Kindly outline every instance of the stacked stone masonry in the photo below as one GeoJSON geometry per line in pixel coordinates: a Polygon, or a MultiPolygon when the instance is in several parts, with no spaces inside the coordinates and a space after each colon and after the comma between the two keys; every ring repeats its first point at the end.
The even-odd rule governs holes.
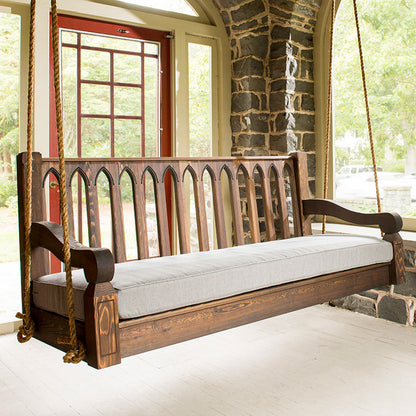
{"type": "Polygon", "coordinates": [[[330,303],[334,306],[342,307],[354,311],[396,322],[405,325],[416,326],[416,242],[405,241],[406,283],[401,285],[386,287],[368,291],[355,295],[335,300],[330,303]]]}
{"type": "MultiPolygon", "coordinates": [[[[311,193],[315,194],[315,121],[313,55],[313,37],[321,0],[212,0],[221,13],[229,38],[232,62],[232,96],[231,121],[233,145],[231,151],[233,155],[282,155],[294,150],[302,150],[308,153],[309,178],[311,193]]],[[[406,255],[407,281],[404,285],[380,288],[333,301],[334,305],[404,324],[416,326],[416,243],[406,242],[406,255]]],[[[265,229],[262,215],[262,207],[258,206],[261,230],[265,229]]],[[[243,212],[247,210],[243,186],[241,192],[243,212]]],[[[247,217],[244,226],[247,241],[249,239],[249,225],[247,217]]],[[[256,189],[260,196],[260,180],[256,178],[256,189]]]]}
{"type": "MultiPolygon", "coordinates": [[[[256,156],[267,155],[284,155],[296,150],[303,150],[308,152],[309,177],[311,192],[315,193],[315,143],[314,128],[315,120],[313,66],[313,36],[321,0],[284,1],[280,0],[213,0],[222,15],[230,41],[232,65],[232,101],[231,105],[232,155],[256,156]]],[[[247,241],[249,239],[249,225],[247,217],[244,223],[247,241]]],[[[260,230],[265,230],[264,219],[260,214],[260,230]]],[[[243,215],[246,209],[243,202],[243,215]]]]}

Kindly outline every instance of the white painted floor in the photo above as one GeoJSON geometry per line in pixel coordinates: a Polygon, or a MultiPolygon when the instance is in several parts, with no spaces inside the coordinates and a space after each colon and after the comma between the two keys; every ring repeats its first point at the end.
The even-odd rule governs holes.
{"type": "Polygon", "coordinates": [[[40,415],[67,415],[210,416],[252,416],[377,415],[416,415],[416,328],[411,328],[326,306],[318,306],[125,359],[121,365],[98,371],[84,364],[70,365],[62,363],[62,353],[33,340],[23,345],[18,344],[14,334],[0,336],[0,412],[1,416],[40,415]]]}
{"type": "MultiPolygon", "coordinates": [[[[20,262],[12,262],[10,263],[0,263],[0,325],[7,322],[16,321],[16,312],[21,311],[21,290],[20,267],[20,262]]],[[[0,327],[0,334],[2,333],[0,327]]]]}

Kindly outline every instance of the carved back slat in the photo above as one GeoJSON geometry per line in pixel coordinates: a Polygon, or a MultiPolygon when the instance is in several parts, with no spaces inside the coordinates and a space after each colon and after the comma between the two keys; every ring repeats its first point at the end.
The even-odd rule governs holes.
{"type": "Polygon", "coordinates": [[[229,182],[230,196],[232,215],[233,226],[234,240],[235,245],[244,245],[241,205],[240,200],[240,196],[238,180],[236,167],[238,167],[235,163],[231,163],[233,164],[228,165],[229,170],[227,174],[229,182]]]}
{"type": "Polygon", "coordinates": [[[225,220],[223,200],[220,172],[218,168],[218,164],[215,164],[215,176],[212,180],[213,203],[215,223],[217,242],[218,248],[225,248],[228,246],[227,239],[225,220]]]}
{"type": "Polygon", "coordinates": [[[158,236],[159,248],[160,256],[166,256],[171,255],[170,242],[170,236],[168,219],[167,208],[166,196],[165,189],[165,184],[162,180],[161,174],[162,173],[158,172],[158,179],[155,184],[156,211],[157,219],[158,236]]]}
{"type": "Polygon", "coordinates": [[[149,258],[149,249],[148,234],[146,216],[145,189],[145,185],[144,178],[142,181],[142,174],[145,168],[144,162],[140,162],[130,167],[134,174],[133,187],[133,200],[136,234],[136,240],[138,255],[138,259],[144,259],[149,258]]]}
{"type": "Polygon", "coordinates": [[[286,164],[289,176],[290,189],[292,205],[293,222],[294,228],[294,236],[302,236],[302,229],[301,225],[299,201],[298,197],[297,186],[293,162],[294,161],[290,160],[286,164]]]}
{"type": "Polygon", "coordinates": [[[117,165],[112,165],[110,172],[111,177],[109,178],[110,186],[111,222],[112,220],[112,250],[115,261],[117,263],[126,261],[126,251],[124,227],[123,208],[120,184],[119,179],[120,173],[117,165]]]}
{"type": "Polygon", "coordinates": [[[98,195],[97,191],[97,187],[95,183],[90,180],[86,188],[86,206],[88,227],[89,243],[91,247],[101,247],[101,233],[99,211],[98,195]]]}
{"type": "Polygon", "coordinates": [[[207,218],[204,189],[204,185],[202,175],[202,171],[197,177],[193,177],[193,181],[195,200],[195,204],[197,224],[198,234],[199,247],[200,251],[209,251],[209,238],[207,218]]]}
{"type": "Polygon", "coordinates": [[[251,243],[257,243],[261,241],[260,236],[260,232],[258,215],[256,193],[255,184],[253,174],[254,163],[246,163],[247,172],[245,176],[245,181],[247,200],[247,204],[249,220],[250,228],[251,239],[251,243]]]}
{"type": "MultiPolygon", "coordinates": [[[[297,192],[299,196],[299,200],[302,200],[310,198],[310,193],[308,177],[307,154],[300,152],[295,152],[291,155],[294,156],[293,161],[294,165],[296,181],[296,186],[297,192]]],[[[311,218],[309,217],[306,218],[303,213],[303,208],[302,204],[299,204],[299,213],[302,230],[302,235],[309,235],[312,233],[311,222],[311,218]]]]}
{"type": "Polygon", "coordinates": [[[191,253],[190,237],[189,232],[190,228],[189,223],[189,217],[187,214],[186,191],[185,192],[184,174],[187,164],[181,163],[177,163],[176,174],[177,178],[174,179],[174,186],[176,210],[176,216],[178,224],[179,245],[180,253],[182,254],[191,253]]]}
{"type": "Polygon", "coordinates": [[[261,175],[261,186],[263,203],[263,207],[265,219],[266,231],[266,237],[267,241],[271,241],[276,239],[276,231],[274,223],[274,218],[272,198],[271,190],[270,175],[270,165],[262,162],[261,167],[263,171],[263,175],[261,175]]]}
{"type": "Polygon", "coordinates": [[[277,205],[280,222],[281,238],[284,239],[290,238],[290,230],[289,215],[287,205],[286,194],[284,180],[283,164],[280,163],[277,168],[277,173],[276,184],[278,193],[277,198],[278,196],[278,201],[277,205]]]}

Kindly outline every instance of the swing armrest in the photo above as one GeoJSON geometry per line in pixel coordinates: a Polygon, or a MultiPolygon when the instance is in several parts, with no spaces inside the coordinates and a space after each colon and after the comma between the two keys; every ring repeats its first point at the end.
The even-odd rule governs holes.
{"type": "Polygon", "coordinates": [[[403,225],[402,217],[396,213],[364,213],[351,210],[330,200],[320,199],[306,199],[302,201],[304,215],[324,215],[333,217],[358,225],[378,225],[382,232],[386,234],[394,234],[399,232],[403,225]]]}
{"type": "MultiPolygon", "coordinates": [[[[85,276],[88,282],[93,284],[107,282],[112,280],[114,273],[114,261],[111,251],[105,248],[91,248],[83,245],[70,236],[71,267],[83,268],[85,276]]],[[[54,254],[60,261],[64,261],[63,246],[63,229],[59,224],[52,222],[45,221],[43,222],[33,222],[31,228],[31,243],[33,248],[42,247],[54,254]]]]}

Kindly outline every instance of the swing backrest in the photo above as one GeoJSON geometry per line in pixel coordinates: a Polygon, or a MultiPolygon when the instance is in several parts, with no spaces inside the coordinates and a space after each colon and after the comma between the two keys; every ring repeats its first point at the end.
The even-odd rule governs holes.
{"type": "MultiPolygon", "coordinates": [[[[66,167],[70,233],[75,236],[76,225],[75,220],[77,207],[73,204],[72,191],[76,175],[83,184],[85,209],[87,217],[88,240],[83,243],[92,247],[102,247],[102,231],[100,225],[100,211],[98,177],[103,174],[108,182],[108,191],[111,209],[112,252],[116,262],[127,261],[125,228],[134,228],[138,260],[151,256],[149,250],[147,212],[149,194],[154,193],[157,228],[158,251],[160,256],[170,255],[175,251],[188,254],[191,250],[191,228],[189,196],[192,187],[195,201],[196,232],[200,251],[276,239],[310,234],[310,224],[303,218],[301,200],[309,197],[305,154],[298,152],[289,156],[253,158],[131,158],[125,159],[115,158],[67,159],[66,167]],[[126,218],[123,214],[123,196],[126,192],[121,183],[122,176],[126,174],[131,182],[130,198],[134,207],[132,218],[126,218]],[[214,231],[214,241],[210,241],[210,223],[214,231]],[[212,211],[212,222],[207,218],[212,211]],[[211,212],[206,206],[212,206],[211,212]]],[[[48,220],[49,184],[59,180],[59,170],[58,159],[44,158],[38,153],[33,153],[33,221],[48,220]]],[[[26,153],[18,155],[18,182],[19,196],[23,194],[26,153]]],[[[41,256],[36,262],[37,275],[50,271],[47,256],[41,256]]],[[[19,197],[19,212],[23,212],[23,199],[19,197]]]]}

